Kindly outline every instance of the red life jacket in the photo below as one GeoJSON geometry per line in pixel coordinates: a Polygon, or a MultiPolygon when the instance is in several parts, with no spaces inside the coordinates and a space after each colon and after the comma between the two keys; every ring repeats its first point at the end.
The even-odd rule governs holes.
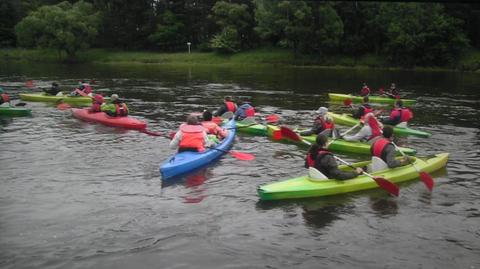
{"type": "Polygon", "coordinates": [[[236,111],[236,106],[233,102],[229,101],[226,101],[225,103],[227,110],[227,111],[234,112],[236,111]]]}
{"type": "Polygon", "coordinates": [[[180,149],[181,148],[196,148],[198,152],[204,151],[205,150],[203,133],[206,129],[201,125],[193,125],[183,124],[179,127],[182,132],[182,138],[179,144],[180,149]]]}
{"type": "Polygon", "coordinates": [[[126,116],[128,115],[128,111],[127,107],[125,103],[120,103],[122,104],[115,104],[116,110],[116,116],[126,116]]]}
{"type": "Polygon", "coordinates": [[[8,95],[9,94],[3,93],[1,94],[2,100],[4,103],[11,101],[10,100],[10,99],[8,95]]]}
{"type": "Polygon", "coordinates": [[[202,124],[203,127],[207,129],[207,133],[210,134],[217,135],[217,129],[218,125],[215,123],[211,121],[203,121],[202,124]]]}
{"type": "Polygon", "coordinates": [[[367,104],[363,104],[362,106],[364,110],[363,111],[364,113],[360,118],[361,121],[364,121],[364,116],[368,113],[373,112],[373,108],[372,108],[367,104]]]}
{"type": "Polygon", "coordinates": [[[380,158],[383,159],[382,156],[383,151],[386,146],[391,143],[390,140],[387,139],[383,137],[373,143],[371,147],[371,152],[372,156],[375,156],[380,158]]]}
{"type": "MultiPolygon", "coordinates": [[[[312,157],[310,153],[310,151],[307,155],[306,159],[306,163],[308,167],[313,167],[317,158],[321,158],[325,155],[330,154],[332,153],[324,149],[319,149],[317,155],[316,159],[315,158],[314,160],[312,157]]],[[[322,170],[321,172],[323,173],[322,170]]]]}
{"type": "Polygon", "coordinates": [[[407,122],[413,118],[413,113],[407,108],[401,108],[403,109],[399,109],[400,115],[400,122],[407,122]]]}
{"type": "Polygon", "coordinates": [[[246,117],[254,117],[255,115],[255,110],[253,106],[248,107],[246,110],[245,108],[245,113],[246,117]]]}
{"type": "Polygon", "coordinates": [[[370,94],[370,89],[367,87],[363,87],[361,90],[360,95],[362,96],[366,96],[370,94]]]}
{"type": "Polygon", "coordinates": [[[321,116],[320,116],[315,119],[316,123],[317,122],[322,126],[322,130],[331,129],[333,129],[335,126],[334,121],[328,122],[321,116]]]}
{"type": "Polygon", "coordinates": [[[382,134],[382,132],[377,121],[374,117],[370,117],[368,120],[368,125],[370,126],[372,134],[368,139],[368,140],[372,140],[371,139],[382,134]]]}
{"type": "Polygon", "coordinates": [[[94,102],[91,107],[89,111],[92,112],[101,112],[101,104],[97,102],[94,102]]]}
{"type": "Polygon", "coordinates": [[[84,87],[83,92],[85,92],[87,94],[91,93],[93,91],[92,87],[88,84],[85,83],[81,85],[85,86],[84,87]]]}

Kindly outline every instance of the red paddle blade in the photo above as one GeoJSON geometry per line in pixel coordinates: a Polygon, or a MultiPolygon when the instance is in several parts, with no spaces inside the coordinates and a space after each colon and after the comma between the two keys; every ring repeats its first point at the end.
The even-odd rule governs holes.
{"type": "Polygon", "coordinates": [[[274,132],[273,130],[273,134],[272,138],[275,140],[281,140],[282,138],[282,134],[280,130],[275,130],[274,132]]]}
{"type": "Polygon", "coordinates": [[[224,120],[220,117],[216,117],[212,118],[212,121],[218,125],[222,123],[223,121],[224,120]]]}
{"type": "Polygon", "coordinates": [[[65,103],[60,103],[62,104],[57,105],[57,109],[62,110],[66,110],[72,107],[70,105],[65,103]]]}
{"type": "Polygon", "coordinates": [[[234,157],[240,160],[250,161],[255,159],[255,156],[251,154],[241,152],[231,151],[230,149],[229,153],[234,157]]]}
{"type": "Polygon", "coordinates": [[[399,196],[399,187],[395,184],[389,181],[384,178],[380,177],[372,177],[379,186],[381,188],[382,188],[391,194],[395,196],[399,196]]]}
{"type": "Polygon", "coordinates": [[[171,131],[169,134],[169,138],[172,139],[175,137],[176,133],[175,131],[171,131]]]}
{"type": "Polygon", "coordinates": [[[265,118],[266,122],[269,123],[274,123],[279,121],[279,116],[274,114],[270,114],[272,115],[267,115],[265,118]]]}
{"type": "Polygon", "coordinates": [[[423,182],[429,191],[432,191],[434,186],[434,182],[432,177],[426,172],[422,171],[421,173],[420,171],[420,178],[423,182]]]}
{"type": "Polygon", "coordinates": [[[302,140],[299,135],[289,128],[287,127],[282,126],[281,129],[281,135],[288,138],[293,140],[296,141],[302,141],[302,140]]]}
{"type": "Polygon", "coordinates": [[[350,106],[352,104],[352,100],[350,99],[345,99],[343,102],[344,105],[346,106],[350,106]]]}

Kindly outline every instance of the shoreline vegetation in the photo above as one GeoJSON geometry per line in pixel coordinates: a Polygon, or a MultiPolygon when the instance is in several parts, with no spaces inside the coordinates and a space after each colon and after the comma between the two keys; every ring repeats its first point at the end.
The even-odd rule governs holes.
{"type": "Polygon", "coordinates": [[[316,68],[342,68],[367,69],[372,68],[376,69],[446,71],[465,71],[480,72],[480,51],[474,50],[468,51],[458,62],[455,66],[417,66],[408,68],[389,64],[383,57],[370,54],[355,58],[350,56],[332,55],[321,57],[317,55],[295,55],[291,50],[275,48],[263,48],[231,54],[222,54],[214,52],[200,52],[192,51],[192,53],[182,52],[169,53],[145,51],[127,51],[108,49],[91,49],[79,52],[74,62],[66,61],[67,57],[54,49],[28,49],[12,48],[8,49],[2,48],[0,52],[0,61],[16,61],[38,63],[70,63],[117,64],[146,64],[175,65],[179,66],[192,65],[235,66],[262,66],[316,68]]]}

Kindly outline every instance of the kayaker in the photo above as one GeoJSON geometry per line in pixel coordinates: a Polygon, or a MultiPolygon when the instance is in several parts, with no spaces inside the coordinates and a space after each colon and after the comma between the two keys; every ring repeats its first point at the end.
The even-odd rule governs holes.
{"type": "MultiPolygon", "coordinates": [[[[381,135],[381,128],[383,128],[383,126],[377,119],[373,111],[365,115],[363,122],[363,126],[357,134],[350,136],[347,135],[341,138],[345,139],[343,140],[352,141],[369,141],[375,137],[381,135]]],[[[374,112],[377,113],[379,112],[374,112]]]]}
{"type": "Polygon", "coordinates": [[[400,98],[399,93],[399,92],[396,87],[396,84],[395,83],[391,83],[391,85],[387,92],[385,93],[388,97],[393,98],[399,99],[400,98]]]}
{"type": "Polygon", "coordinates": [[[335,128],[334,120],[327,114],[329,110],[325,107],[321,107],[315,112],[317,116],[314,120],[313,127],[309,130],[298,133],[302,136],[306,136],[314,134],[319,134],[321,133],[329,137],[333,136],[334,132],[336,136],[337,134],[335,128]]]}
{"type": "Polygon", "coordinates": [[[114,117],[118,117],[127,116],[129,112],[129,110],[126,104],[121,100],[120,100],[118,95],[116,94],[112,94],[110,98],[112,103],[108,104],[104,103],[101,107],[101,111],[106,113],[110,116],[114,117]]]}
{"type": "Polygon", "coordinates": [[[192,151],[199,152],[205,151],[205,148],[211,146],[211,142],[209,140],[207,135],[206,130],[203,126],[199,124],[196,116],[189,115],[187,118],[186,123],[182,124],[170,143],[170,148],[178,148],[178,152],[188,151],[192,151]]]}
{"type": "Polygon", "coordinates": [[[395,158],[396,154],[396,151],[394,146],[391,142],[393,138],[393,128],[390,126],[384,126],[382,135],[372,139],[371,152],[372,156],[375,156],[382,159],[388,166],[390,168],[398,167],[409,164],[409,163],[413,162],[413,159],[407,156],[404,156],[403,159],[399,160],[395,158]]]}
{"type": "Polygon", "coordinates": [[[394,107],[391,112],[389,118],[388,118],[384,120],[383,121],[384,124],[393,125],[393,126],[398,124],[402,122],[406,122],[407,123],[413,118],[413,114],[410,109],[403,107],[403,101],[401,100],[397,100],[394,105],[394,107]]]}
{"type": "Polygon", "coordinates": [[[328,139],[324,134],[319,134],[316,138],[316,142],[310,148],[307,154],[305,164],[305,168],[312,167],[312,166],[322,173],[328,178],[341,180],[345,180],[350,179],[362,174],[363,170],[362,168],[356,168],[356,170],[351,172],[347,171],[343,171],[338,168],[338,165],[332,153],[325,149],[328,139]]]}
{"type": "Polygon", "coordinates": [[[92,100],[92,105],[88,111],[92,113],[101,112],[101,106],[103,105],[104,101],[104,99],[102,95],[100,94],[96,94],[92,100]]]}
{"type": "Polygon", "coordinates": [[[58,84],[59,83],[53,82],[50,88],[46,88],[42,89],[45,93],[47,95],[56,96],[59,92],[60,94],[61,90],[58,84]]]}
{"type": "Polygon", "coordinates": [[[363,99],[363,104],[358,108],[356,112],[352,114],[352,117],[358,119],[360,119],[365,116],[364,115],[368,113],[373,112],[373,109],[369,103],[369,98],[368,96],[364,96],[363,99]]]}
{"type": "Polygon", "coordinates": [[[369,87],[367,86],[366,82],[363,82],[363,84],[362,88],[360,92],[360,96],[368,96],[370,93],[371,92],[369,87]]]}
{"type": "Polygon", "coordinates": [[[251,103],[250,99],[249,98],[245,98],[243,101],[241,106],[239,106],[235,113],[235,120],[242,120],[248,117],[254,117],[255,115],[255,110],[251,103]]]}
{"type": "Polygon", "coordinates": [[[81,81],[79,86],[73,90],[70,94],[70,96],[88,95],[91,96],[93,95],[93,89],[89,84],[84,81],[81,81]]]}
{"type": "Polygon", "coordinates": [[[231,97],[229,96],[225,96],[224,99],[224,103],[218,108],[214,114],[214,116],[220,116],[229,111],[233,113],[235,113],[237,109],[237,105],[233,102],[231,97]]]}
{"type": "Polygon", "coordinates": [[[203,127],[207,130],[207,134],[215,135],[218,139],[222,139],[227,136],[228,132],[228,130],[226,130],[220,127],[214,122],[212,120],[212,114],[210,111],[206,110],[207,111],[204,111],[202,116],[203,120],[201,123],[203,127]]]}
{"type": "Polygon", "coordinates": [[[10,98],[8,94],[4,92],[3,88],[0,87],[0,105],[5,104],[3,103],[8,103],[10,102],[10,98]]]}

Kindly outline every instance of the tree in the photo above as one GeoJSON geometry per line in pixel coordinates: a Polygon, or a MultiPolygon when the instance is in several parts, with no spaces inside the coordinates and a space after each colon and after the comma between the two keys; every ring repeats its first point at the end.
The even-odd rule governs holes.
{"type": "Polygon", "coordinates": [[[213,6],[211,17],[221,29],[221,32],[215,35],[211,43],[213,48],[222,51],[235,52],[246,47],[248,43],[249,37],[253,27],[253,20],[251,15],[248,11],[248,6],[244,4],[226,3],[228,2],[220,1],[213,6]]]}
{"type": "Polygon", "coordinates": [[[51,48],[56,49],[60,52],[65,52],[70,60],[74,59],[77,51],[88,48],[93,40],[97,33],[98,21],[98,14],[95,13],[92,5],[83,1],[79,1],[73,5],[68,2],[63,2],[59,4],[51,6],[43,6],[26,17],[15,26],[15,31],[17,36],[18,44],[24,47],[28,47],[51,48]]]}
{"type": "Polygon", "coordinates": [[[344,32],[343,29],[343,23],[341,19],[333,8],[330,4],[323,4],[318,7],[318,24],[315,31],[316,42],[318,45],[318,50],[320,53],[333,51],[339,48],[341,38],[344,32]]]}
{"type": "Polygon", "coordinates": [[[149,40],[157,46],[162,49],[171,50],[175,50],[181,47],[184,47],[185,43],[184,28],[184,24],[178,20],[174,13],[168,10],[162,14],[161,19],[161,23],[158,24],[155,32],[149,36],[149,40]]]}

